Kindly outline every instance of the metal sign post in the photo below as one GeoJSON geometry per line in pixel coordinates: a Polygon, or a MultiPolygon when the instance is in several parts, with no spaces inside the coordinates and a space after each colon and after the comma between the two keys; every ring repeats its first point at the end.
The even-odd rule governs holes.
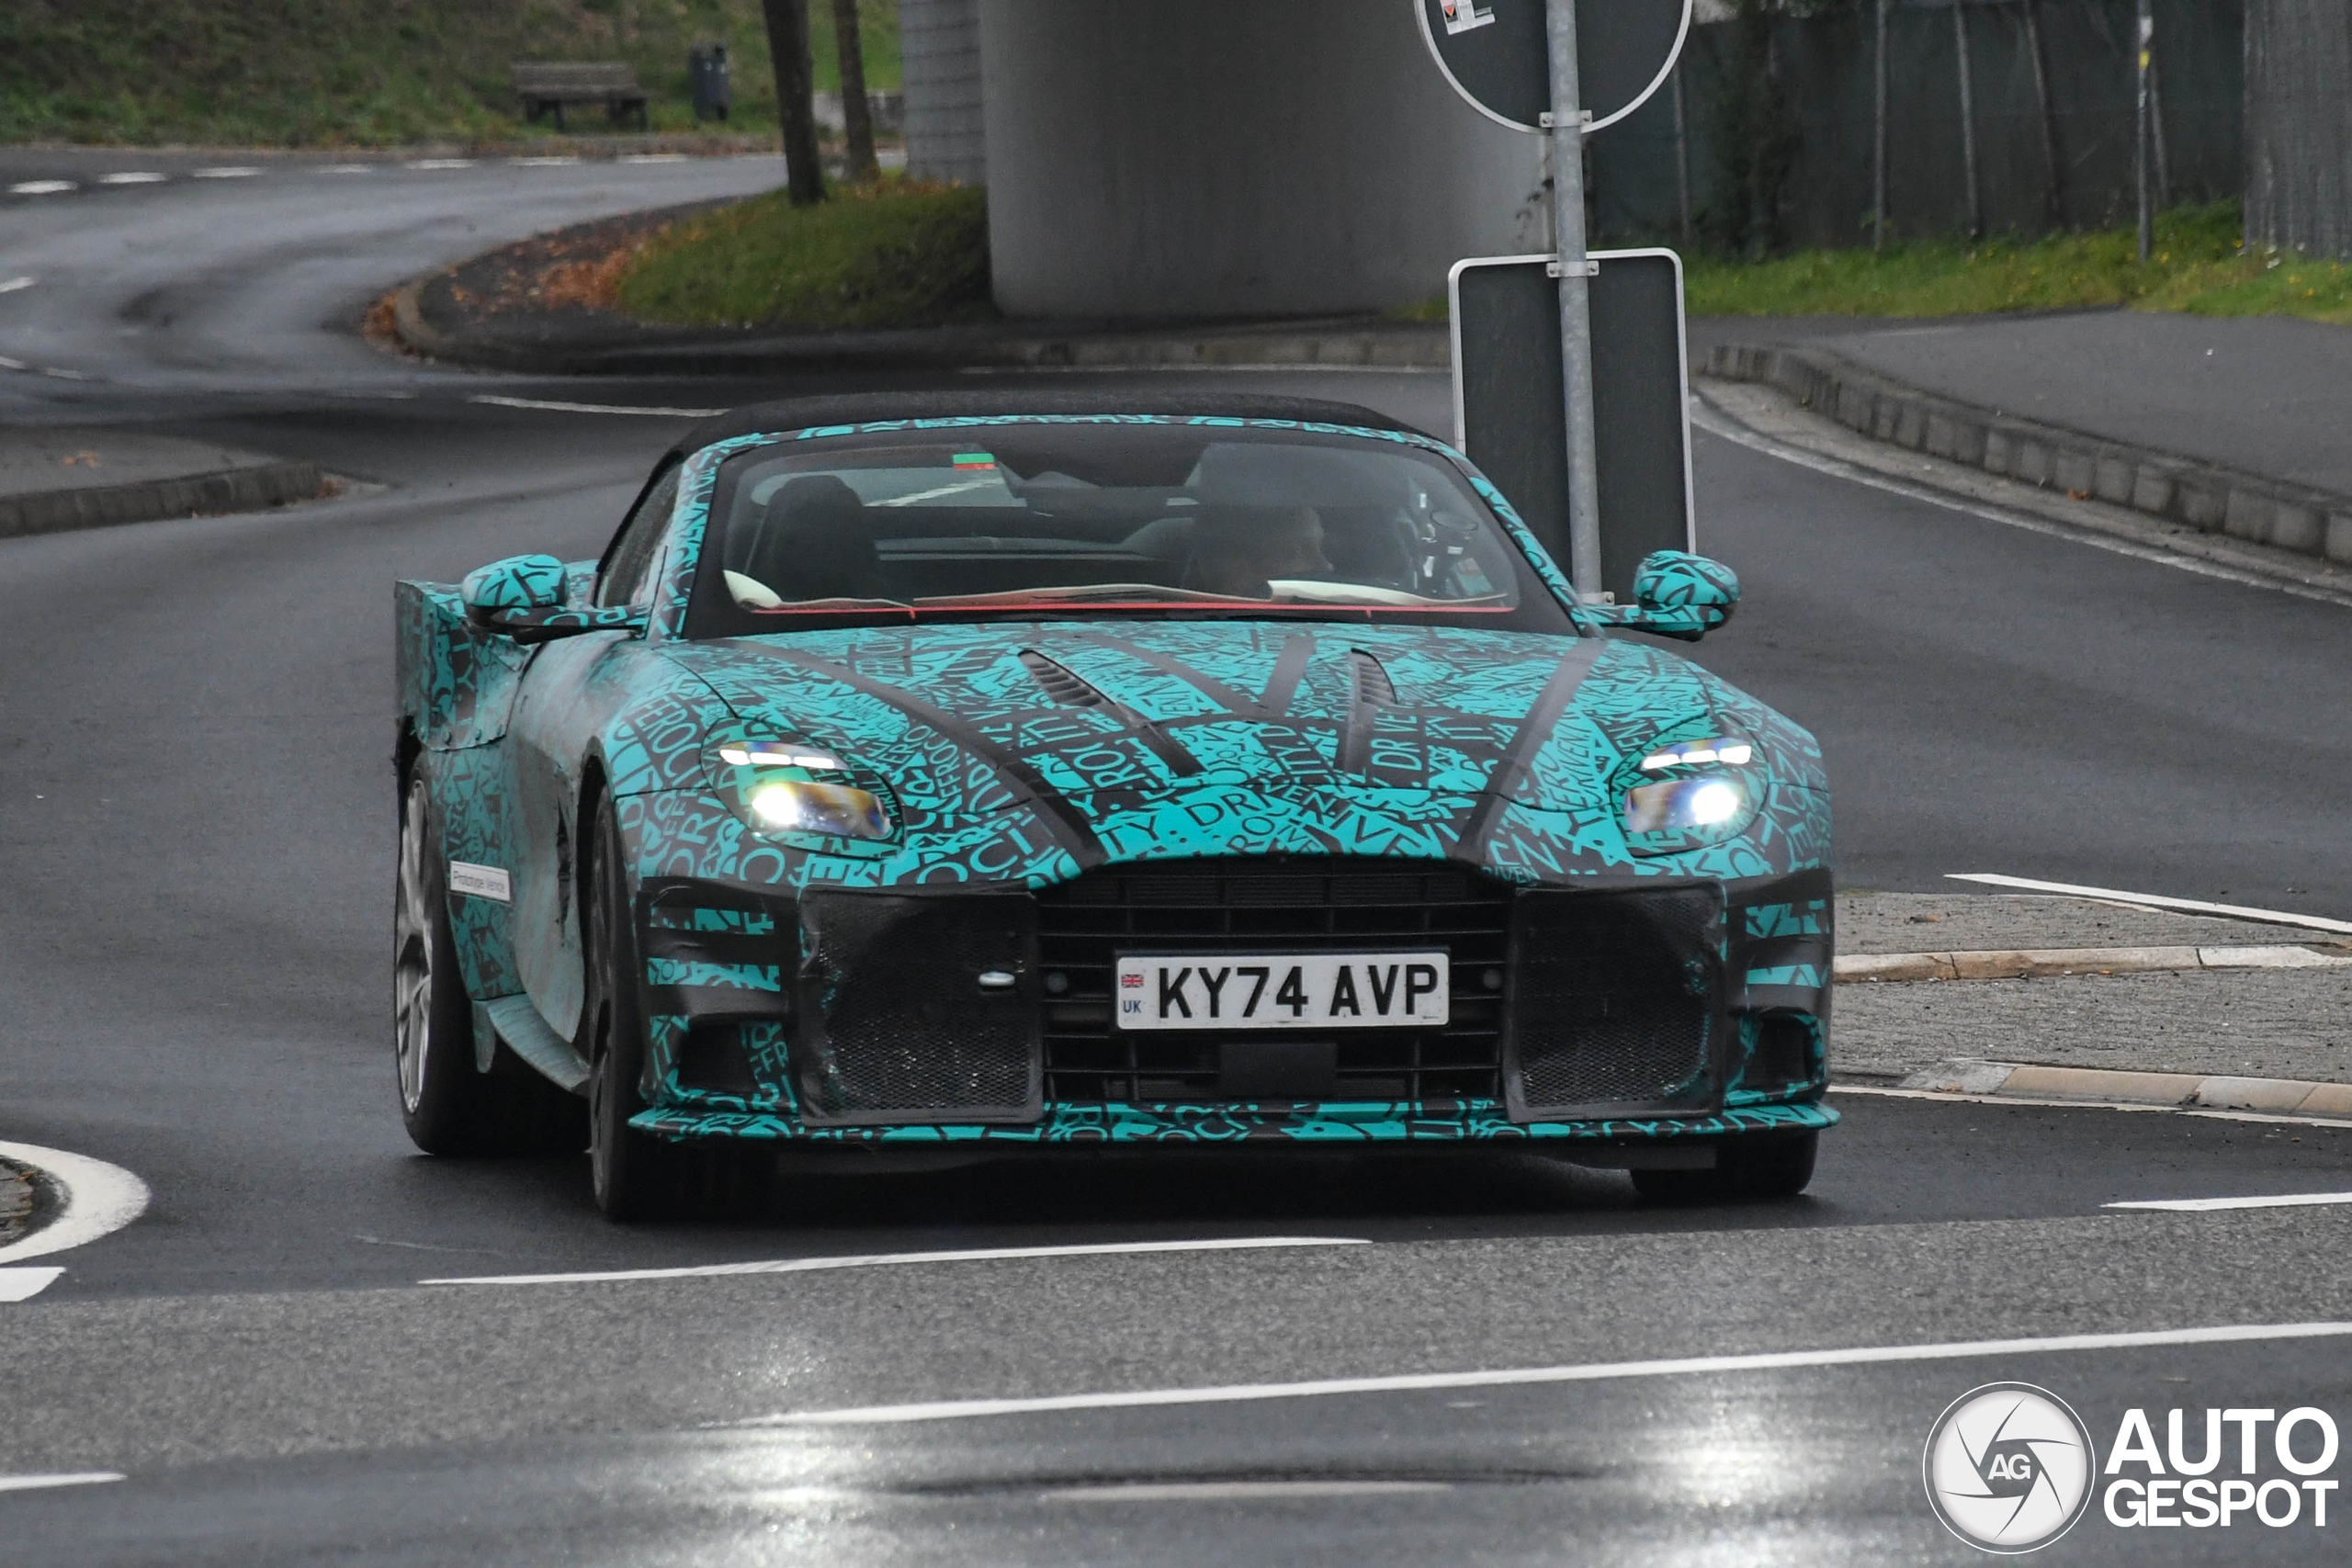
{"type": "Polygon", "coordinates": [[[1600,502],[1592,396],[1594,385],[1585,210],[1576,0],[1548,0],[1547,12],[1551,111],[1547,116],[1558,284],[1558,318],[1565,383],[1571,581],[1579,597],[1591,603],[1601,595],[1600,502]]]}
{"type": "MultiPolygon", "coordinates": [[[[1544,355],[1509,353],[1488,360],[1518,376],[1522,406],[1560,409],[1555,451],[1565,451],[1565,495],[1544,497],[1542,505],[1564,505],[1567,523],[1566,550],[1571,582],[1580,597],[1597,601],[1607,592],[1601,510],[1604,490],[1596,421],[1595,347],[1590,284],[1596,269],[1587,251],[1583,153],[1584,135],[1621,121],[1659,90],[1673,73],[1691,21],[1693,0],[1600,0],[1580,19],[1576,0],[1413,0],[1426,42],[1447,81],[1480,112],[1508,127],[1545,136],[1553,204],[1555,250],[1548,270],[1556,286],[1556,379],[1543,385],[1544,355]]],[[[1517,449],[1525,432],[1515,427],[1509,443],[1517,449]]],[[[1679,332],[1679,299],[1671,319],[1679,332]]],[[[1529,471],[1555,471],[1543,461],[1529,471]]]]}

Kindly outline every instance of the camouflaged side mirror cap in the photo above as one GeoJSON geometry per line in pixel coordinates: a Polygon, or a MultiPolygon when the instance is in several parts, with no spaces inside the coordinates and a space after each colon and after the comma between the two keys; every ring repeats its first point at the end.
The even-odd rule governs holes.
{"type": "Polygon", "coordinates": [[[1736,573],[1722,563],[1688,552],[1662,549],[1644,558],[1636,572],[1633,605],[1587,605],[1582,612],[1598,622],[1693,642],[1728,621],[1738,603],[1740,589],[1736,573]]]}
{"type": "Polygon", "coordinates": [[[564,563],[550,555],[534,554],[508,558],[482,567],[469,574],[461,584],[460,596],[470,618],[480,621],[497,612],[554,608],[563,604],[568,584],[564,563]]]}

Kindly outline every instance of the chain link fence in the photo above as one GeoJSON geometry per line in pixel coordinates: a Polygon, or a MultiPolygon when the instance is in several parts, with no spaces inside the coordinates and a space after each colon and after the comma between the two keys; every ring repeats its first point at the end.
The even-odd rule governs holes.
{"type": "MultiPolygon", "coordinates": [[[[1877,114],[1874,73],[1880,10],[1873,0],[1740,0],[1731,19],[1695,27],[1672,88],[1591,142],[1595,229],[1614,238],[1661,237],[1752,254],[1792,246],[1841,246],[1871,243],[1877,114]]],[[[2134,7],[2132,0],[1897,0],[1886,8],[1886,184],[1890,238],[2105,226],[2128,220],[2134,209],[2134,7]]],[[[2154,0],[2155,193],[2165,205],[2237,196],[2244,186],[2245,0],[2154,0]]],[[[2346,36],[2346,0],[2251,0],[2261,9],[2332,14],[2338,39],[2346,36]]],[[[2340,193],[2351,164],[2340,113],[2331,165],[2340,193]]],[[[2296,69],[2313,78],[2324,68],[2299,59],[2296,69]]],[[[2339,51],[2334,90],[2346,89],[2339,51]]]]}

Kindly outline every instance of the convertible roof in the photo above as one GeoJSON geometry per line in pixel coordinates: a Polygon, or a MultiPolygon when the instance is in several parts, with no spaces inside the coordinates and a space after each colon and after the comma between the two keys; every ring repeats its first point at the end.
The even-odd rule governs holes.
{"type": "Polygon", "coordinates": [[[895,391],[797,399],[745,406],[698,423],[684,436],[673,452],[681,457],[718,441],[746,434],[789,432],[819,426],[916,419],[1018,415],[1082,415],[1133,414],[1267,419],[1333,423],[1424,435],[1417,427],[1359,405],[1327,400],[1252,394],[1032,386],[951,391],[895,391]]]}

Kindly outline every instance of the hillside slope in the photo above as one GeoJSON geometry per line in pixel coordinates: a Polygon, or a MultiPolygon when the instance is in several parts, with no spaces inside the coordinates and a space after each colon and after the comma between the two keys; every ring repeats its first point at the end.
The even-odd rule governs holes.
{"type": "MultiPolygon", "coordinates": [[[[737,104],[730,129],[757,130],[775,125],[774,85],[758,0],[0,0],[0,141],[181,142],[273,145],[352,145],[515,134],[521,118],[506,76],[511,60],[628,60],[651,96],[655,129],[692,128],[685,61],[690,43],[714,38],[729,43],[737,104]]],[[[897,0],[861,0],[869,87],[898,86],[897,0]]],[[[814,0],[812,46],[820,90],[838,86],[830,4],[814,0]]],[[[595,128],[594,112],[572,123],[595,128]]]]}

